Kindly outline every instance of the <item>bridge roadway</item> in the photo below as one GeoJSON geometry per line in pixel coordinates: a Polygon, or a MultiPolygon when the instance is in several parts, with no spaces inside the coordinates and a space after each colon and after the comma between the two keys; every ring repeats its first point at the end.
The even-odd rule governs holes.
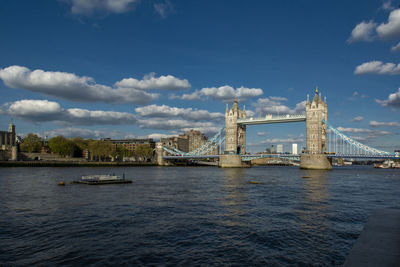
{"type": "Polygon", "coordinates": [[[269,114],[264,117],[253,118],[239,119],[237,121],[238,124],[245,125],[267,124],[279,123],[296,122],[306,121],[306,115],[304,114],[297,114],[277,115],[271,115],[269,114]]]}
{"type": "MultiPolygon", "coordinates": [[[[372,155],[350,154],[325,154],[329,158],[335,158],[358,159],[400,159],[399,155],[392,154],[388,155],[372,155]]],[[[240,156],[242,156],[243,160],[248,160],[260,158],[274,157],[285,158],[299,158],[301,154],[245,154],[240,156]]],[[[194,159],[215,158],[219,158],[220,155],[176,155],[174,156],[163,156],[163,159],[194,159]]]]}

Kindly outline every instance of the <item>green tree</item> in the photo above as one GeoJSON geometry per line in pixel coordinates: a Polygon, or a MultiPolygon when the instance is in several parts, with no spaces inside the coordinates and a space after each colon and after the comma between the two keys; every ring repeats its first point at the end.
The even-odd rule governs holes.
{"type": "Polygon", "coordinates": [[[80,137],[74,137],[76,138],[72,138],[71,141],[72,143],[73,141],[75,149],[74,152],[74,156],[77,157],[82,157],[82,152],[86,149],[88,149],[88,145],[89,141],[84,139],[80,137]]]}
{"type": "Polygon", "coordinates": [[[24,138],[24,139],[20,146],[21,151],[26,152],[31,152],[29,153],[36,152],[41,152],[42,146],[42,141],[40,137],[35,134],[31,133],[24,138]]]}
{"type": "Polygon", "coordinates": [[[115,148],[111,142],[112,141],[104,140],[96,140],[92,141],[89,141],[88,148],[91,155],[92,161],[94,157],[98,158],[98,161],[101,161],[109,157],[111,157],[115,156],[115,148]]]}
{"type": "Polygon", "coordinates": [[[140,160],[145,161],[146,161],[151,158],[152,158],[153,154],[154,153],[152,148],[148,145],[144,144],[136,147],[135,153],[135,157],[140,160]]]}
{"type": "Polygon", "coordinates": [[[62,156],[73,156],[75,149],[76,151],[76,146],[72,141],[67,139],[63,136],[58,136],[51,138],[48,143],[48,145],[52,152],[57,153],[62,156]]]}

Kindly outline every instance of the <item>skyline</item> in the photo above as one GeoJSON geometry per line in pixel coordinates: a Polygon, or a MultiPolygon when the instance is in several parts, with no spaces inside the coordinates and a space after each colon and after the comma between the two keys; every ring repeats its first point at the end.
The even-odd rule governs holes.
{"type": "MultiPolygon", "coordinates": [[[[7,129],[11,118],[17,126],[18,134],[36,133],[50,137],[61,134],[68,137],[100,138],[159,137],[178,134],[194,128],[211,136],[224,125],[225,104],[232,105],[234,97],[238,97],[241,108],[245,105],[248,117],[301,112],[308,93],[312,97],[316,87],[327,97],[329,122],[343,132],[365,144],[388,151],[399,149],[400,67],[400,9],[396,1],[355,1],[351,3],[337,1],[329,5],[307,1],[296,3],[285,1],[266,3],[260,0],[247,5],[240,1],[189,3],[182,1],[142,1],[128,0],[112,1],[66,0],[35,3],[31,1],[5,1],[0,9],[2,40],[0,44],[0,87],[2,98],[0,105],[0,121],[3,129],[7,129]]],[[[250,151],[262,151],[271,145],[296,143],[304,147],[305,123],[293,124],[251,126],[247,128],[247,146],[250,151]]]]}

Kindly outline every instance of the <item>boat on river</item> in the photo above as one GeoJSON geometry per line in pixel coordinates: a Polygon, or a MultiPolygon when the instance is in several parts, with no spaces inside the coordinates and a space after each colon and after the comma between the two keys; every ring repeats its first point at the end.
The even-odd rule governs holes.
{"type": "Polygon", "coordinates": [[[393,168],[400,169],[400,163],[398,162],[396,162],[392,160],[387,160],[382,163],[376,163],[374,164],[374,168],[378,168],[385,169],[393,168]]]}
{"type": "Polygon", "coordinates": [[[124,173],[122,177],[117,175],[107,175],[101,174],[103,175],[88,175],[82,176],[80,180],[76,180],[71,183],[84,184],[94,185],[109,184],[121,184],[132,183],[132,181],[127,179],[125,179],[124,173]]]}

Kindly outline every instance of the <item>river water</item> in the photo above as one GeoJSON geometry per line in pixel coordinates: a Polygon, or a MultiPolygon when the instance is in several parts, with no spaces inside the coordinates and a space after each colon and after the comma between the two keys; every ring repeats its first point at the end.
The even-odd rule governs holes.
{"type": "Polygon", "coordinates": [[[213,167],[146,167],[102,168],[0,168],[0,266],[33,265],[53,266],[58,265],[84,266],[89,265],[190,266],[201,265],[225,266],[279,266],[283,265],[318,266],[341,265],[359,234],[371,211],[377,208],[400,208],[400,170],[388,169],[374,169],[370,166],[337,168],[331,171],[307,171],[292,167],[254,167],[246,169],[224,169],[213,167]],[[96,186],[75,184],[57,185],[60,180],[70,182],[84,174],[125,174],[134,183],[96,186]]]}

